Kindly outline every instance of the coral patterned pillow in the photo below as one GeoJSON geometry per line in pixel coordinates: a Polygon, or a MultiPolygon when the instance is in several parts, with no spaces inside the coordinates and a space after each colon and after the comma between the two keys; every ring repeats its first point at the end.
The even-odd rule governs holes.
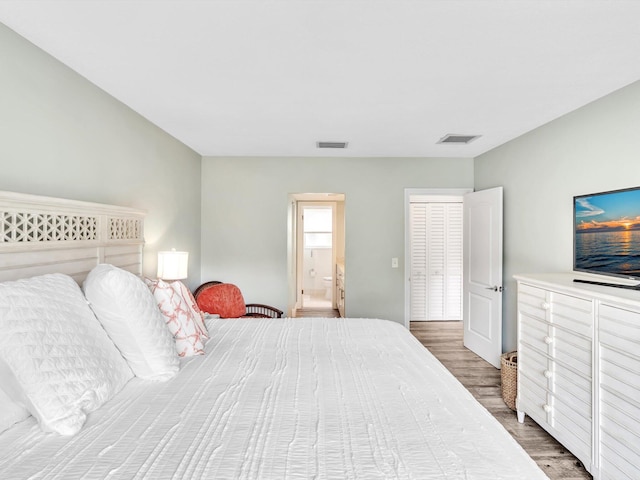
{"type": "Polygon", "coordinates": [[[196,301],[193,295],[187,287],[181,281],[175,281],[171,283],[172,288],[182,297],[187,304],[193,315],[196,328],[206,340],[209,338],[209,334],[204,322],[204,315],[198,306],[196,301]]]}
{"type": "Polygon", "coordinates": [[[195,314],[188,301],[182,295],[180,287],[160,280],[147,282],[170,331],[175,339],[177,352],[180,357],[199,355],[204,354],[204,343],[208,337],[203,329],[202,318],[200,314],[195,314]]]}
{"type": "Polygon", "coordinates": [[[206,287],[199,292],[196,300],[199,307],[202,311],[213,314],[219,314],[221,318],[238,318],[244,316],[246,312],[246,307],[244,299],[241,292],[237,286],[232,284],[220,283],[222,284],[214,284],[206,287]]]}

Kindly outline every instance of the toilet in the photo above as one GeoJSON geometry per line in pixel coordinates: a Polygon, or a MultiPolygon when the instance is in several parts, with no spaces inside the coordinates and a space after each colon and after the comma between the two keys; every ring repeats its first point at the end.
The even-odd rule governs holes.
{"type": "Polygon", "coordinates": [[[331,276],[326,276],[322,278],[323,286],[325,289],[325,299],[331,300],[332,296],[332,289],[333,285],[332,278],[331,276]]]}

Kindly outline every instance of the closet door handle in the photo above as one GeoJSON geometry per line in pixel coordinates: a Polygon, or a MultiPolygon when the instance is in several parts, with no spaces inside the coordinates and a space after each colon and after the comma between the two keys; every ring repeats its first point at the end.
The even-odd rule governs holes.
{"type": "Polygon", "coordinates": [[[544,343],[548,345],[552,343],[553,341],[552,337],[548,336],[545,336],[543,339],[544,343]]]}

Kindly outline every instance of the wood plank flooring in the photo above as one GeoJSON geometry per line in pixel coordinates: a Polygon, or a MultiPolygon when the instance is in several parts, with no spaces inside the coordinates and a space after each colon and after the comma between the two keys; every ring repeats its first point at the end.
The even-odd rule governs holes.
{"type": "Polygon", "coordinates": [[[296,313],[296,318],[311,317],[334,318],[339,318],[339,311],[334,309],[318,308],[306,308],[302,309],[298,309],[296,313]]]}
{"type": "Polygon", "coordinates": [[[527,416],[524,424],[517,423],[516,413],[509,409],[502,400],[500,386],[501,382],[500,371],[463,346],[462,335],[462,322],[411,322],[411,331],[415,337],[439,359],[492,415],[496,418],[536,462],[551,480],[561,479],[566,480],[593,479],[576,458],[546,432],[527,416]]]}

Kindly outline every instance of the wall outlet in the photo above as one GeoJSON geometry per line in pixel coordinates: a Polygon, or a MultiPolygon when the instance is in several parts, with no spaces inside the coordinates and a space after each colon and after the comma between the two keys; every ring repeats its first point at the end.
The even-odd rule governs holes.
{"type": "Polygon", "coordinates": [[[393,257],[391,260],[391,267],[394,268],[398,268],[399,264],[398,263],[398,259],[397,257],[393,257]]]}

